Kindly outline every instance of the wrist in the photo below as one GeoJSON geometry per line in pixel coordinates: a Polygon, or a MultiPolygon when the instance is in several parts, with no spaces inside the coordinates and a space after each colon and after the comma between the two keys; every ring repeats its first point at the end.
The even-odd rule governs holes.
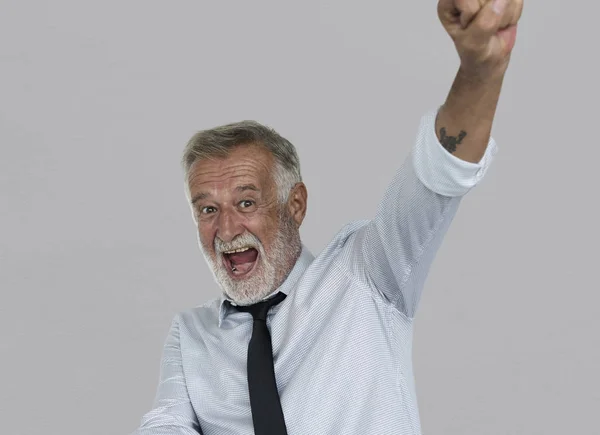
{"type": "Polygon", "coordinates": [[[483,65],[468,65],[463,62],[460,66],[457,75],[460,80],[471,85],[481,85],[486,86],[498,84],[501,84],[508,68],[508,61],[502,65],[498,65],[491,67],[483,65]]]}

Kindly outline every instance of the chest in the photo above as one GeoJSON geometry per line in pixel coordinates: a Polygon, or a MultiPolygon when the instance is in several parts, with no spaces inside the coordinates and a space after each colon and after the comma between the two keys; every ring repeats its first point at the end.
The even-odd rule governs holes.
{"type": "MultiPolygon", "coordinates": [[[[272,337],[275,373],[279,393],[288,428],[296,428],[300,432],[307,430],[331,433],[332,416],[338,416],[333,420],[352,421],[352,415],[366,415],[376,413],[381,399],[398,397],[399,391],[398,338],[391,333],[391,311],[373,297],[370,289],[364,288],[348,276],[324,277],[318,287],[308,288],[299,287],[268,318],[267,323],[272,337]]],[[[252,319],[249,314],[236,312],[229,314],[222,327],[210,333],[205,331],[182,338],[181,348],[184,371],[190,399],[205,433],[252,433],[252,421],[246,371],[248,344],[252,334],[252,319]]]]}

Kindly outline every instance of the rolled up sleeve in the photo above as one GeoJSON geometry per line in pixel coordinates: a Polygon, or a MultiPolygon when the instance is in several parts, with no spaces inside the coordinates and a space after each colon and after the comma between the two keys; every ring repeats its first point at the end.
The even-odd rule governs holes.
{"type": "Polygon", "coordinates": [[[426,187],[439,194],[451,197],[464,195],[479,183],[484,176],[498,151],[498,147],[494,139],[490,136],[485,153],[479,163],[468,162],[455,156],[443,147],[436,135],[435,126],[436,117],[439,110],[432,110],[422,117],[419,132],[419,137],[416,142],[412,154],[414,170],[417,176],[426,187]]]}
{"type": "Polygon", "coordinates": [[[455,216],[462,198],[471,189],[483,178],[496,152],[496,143],[491,138],[484,156],[479,163],[466,162],[454,156],[442,147],[435,133],[435,120],[437,112],[433,110],[422,117],[416,140],[409,155],[404,161],[385,193],[374,218],[354,233],[347,243],[347,249],[351,250],[351,270],[387,301],[393,305],[409,319],[415,316],[426,278],[439,248],[455,216]]]}

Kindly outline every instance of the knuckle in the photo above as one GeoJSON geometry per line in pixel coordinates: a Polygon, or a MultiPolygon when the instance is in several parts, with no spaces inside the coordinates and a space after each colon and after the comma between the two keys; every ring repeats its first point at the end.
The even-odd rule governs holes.
{"type": "Polygon", "coordinates": [[[461,11],[476,12],[478,11],[480,7],[479,0],[456,0],[455,4],[456,4],[457,8],[461,10],[461,11]]]}

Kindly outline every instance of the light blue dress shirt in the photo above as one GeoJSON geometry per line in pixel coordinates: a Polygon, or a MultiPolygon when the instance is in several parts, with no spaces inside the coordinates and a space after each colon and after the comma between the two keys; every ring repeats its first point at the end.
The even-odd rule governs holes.
{"type": "MultiPolygon", "coordinates": [[[[278,290],[288,295],[286,299],[269,311],[267,322],[272,338],[276,379],[289,435],[421,435],[421,430],[412,363],[413,320],[430,266],[465,194],[482,179],[498,148],[491,137],[484,156],[479,163],[466,162],[452,155],[440,145],[435,132],[436,109],[422,117],[415,144],[387,190],[373,220],[353,222],[344,227],[318,256],[314,257],[305,247],[289,276],[278,290]]],[[[175,316],[164,347],[158,389],[153,408],[142,419],[135,435],[253,435],[253,428],[246,373],[247,350],[253,323],[250,313],[238,312],[223,296],[175,316]]]]}

